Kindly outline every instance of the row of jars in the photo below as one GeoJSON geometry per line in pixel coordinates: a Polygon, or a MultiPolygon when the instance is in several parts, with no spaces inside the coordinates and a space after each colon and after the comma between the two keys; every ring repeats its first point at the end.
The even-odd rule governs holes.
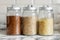
{"type": "Polygon", "coordinates": [[[23,8],[23,13],[21,13],[21,8],[15,6],[9,7],[8,6],[7,13],[8,11],[7,16],[7,34],[10,35],[22,35],[20,34],[25,35],[37,35],[35,34],[40,35],[53,35],[53,19],[52,12],[52,8],[48,6],[43,6],[39,8],[39,12],[37,12],[37,9],[32,5],[28,5],[28,6],[23,8]],[[21,17],[21,15],[22,15],[22,16],[21,17]]]}

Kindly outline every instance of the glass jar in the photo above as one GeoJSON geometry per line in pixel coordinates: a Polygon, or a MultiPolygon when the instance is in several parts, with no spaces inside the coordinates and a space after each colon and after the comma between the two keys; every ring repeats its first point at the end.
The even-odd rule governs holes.
{"type": "Polygon", "coordinates": [[[37,32],[36,33],[37,29],[36,25],[37,19],[37,12],[36,14],[37,10],[33,5],[28,5],[28,7],[24,7],[23,10],[23,34],[26,35],[35,35],[37,32]]]}
{"type": "Polygon", "coordinates": [[[52,13],[53,15],[52,11],[53,11],[51,7],[47,6],[42,6],[44,7],[40,7],[38,17],[38,34],[41,35],[52,35],[53,33],[53,18],[52,13]]]}
{"type": "Polygon", "coordinates": [[[19,35],[21,32],[21,27],[20,29],[21,23],[21,18],[22,14],[21,13],[21,9],[19,7],[13,6],[12,7],[8,7],[7,10],[7,34],[10,35],[19,35]]]}

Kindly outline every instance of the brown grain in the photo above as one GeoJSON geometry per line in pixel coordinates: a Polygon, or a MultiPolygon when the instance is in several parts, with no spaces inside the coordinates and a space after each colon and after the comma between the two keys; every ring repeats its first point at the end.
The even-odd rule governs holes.
{"type": "Polygon", "coordinates": [[[17,35],[21,33],[20,30],[21,32],[20,25],[21,27],[20,22],[21,24],[20,16],[7,16],[7,34],[10,35],[17,35]]]}

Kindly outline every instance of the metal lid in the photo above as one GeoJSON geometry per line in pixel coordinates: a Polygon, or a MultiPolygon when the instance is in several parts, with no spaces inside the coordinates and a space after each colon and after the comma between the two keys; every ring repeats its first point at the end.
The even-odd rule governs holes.
{"type": "Polygon", "coordinates": [[[26,10],[34,11],[38,10],[32,5],[28,5],[28,6],[23,8],[24,12],[26,10]]]}
{"type": "Polygon", "coordinates": [[[12,5],[11,7],[7,7],[7,10],[21,10],[21,8],[17,6],[12,5]]]}
{"type": "Polygon", "coordinates": [[[53,8],[47,5],[48,6],[43,6],[38,9],[41,10],[53,11],[53,8]]]}

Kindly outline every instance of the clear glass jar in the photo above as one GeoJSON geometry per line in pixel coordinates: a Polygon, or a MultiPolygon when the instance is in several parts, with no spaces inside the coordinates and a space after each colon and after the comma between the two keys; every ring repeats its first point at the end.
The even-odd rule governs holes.
{"type": "Polygon", "coordinates": [[[37,19],[37,10],[34,6],[33,8],[33,5],[28,5],[28,7],[25,7],[23,10],[23,34],[26,35],[35,35],[37,32],[36,33],[37,29],[36,25],[37,19]]]}
{"type": "Polygon", "coordinates": [[[21,27],[21,18],[22,14],[21,13],[21,9],[19,7],[13,6],[12,7],[8,7],[7,10],[7,34],[10,35],[19,35],[21,32],[20,25],[21,27]]]}
{"type": "Polygon", "coordinates": [[[51,7],[47,6],[42,6],[44,7],[40,7],[38,17],[38,34],[41,35],[52,35],[53,33],[53,18],[52,13],[53,15],[52,11],[53,11],[51,7]]]}

